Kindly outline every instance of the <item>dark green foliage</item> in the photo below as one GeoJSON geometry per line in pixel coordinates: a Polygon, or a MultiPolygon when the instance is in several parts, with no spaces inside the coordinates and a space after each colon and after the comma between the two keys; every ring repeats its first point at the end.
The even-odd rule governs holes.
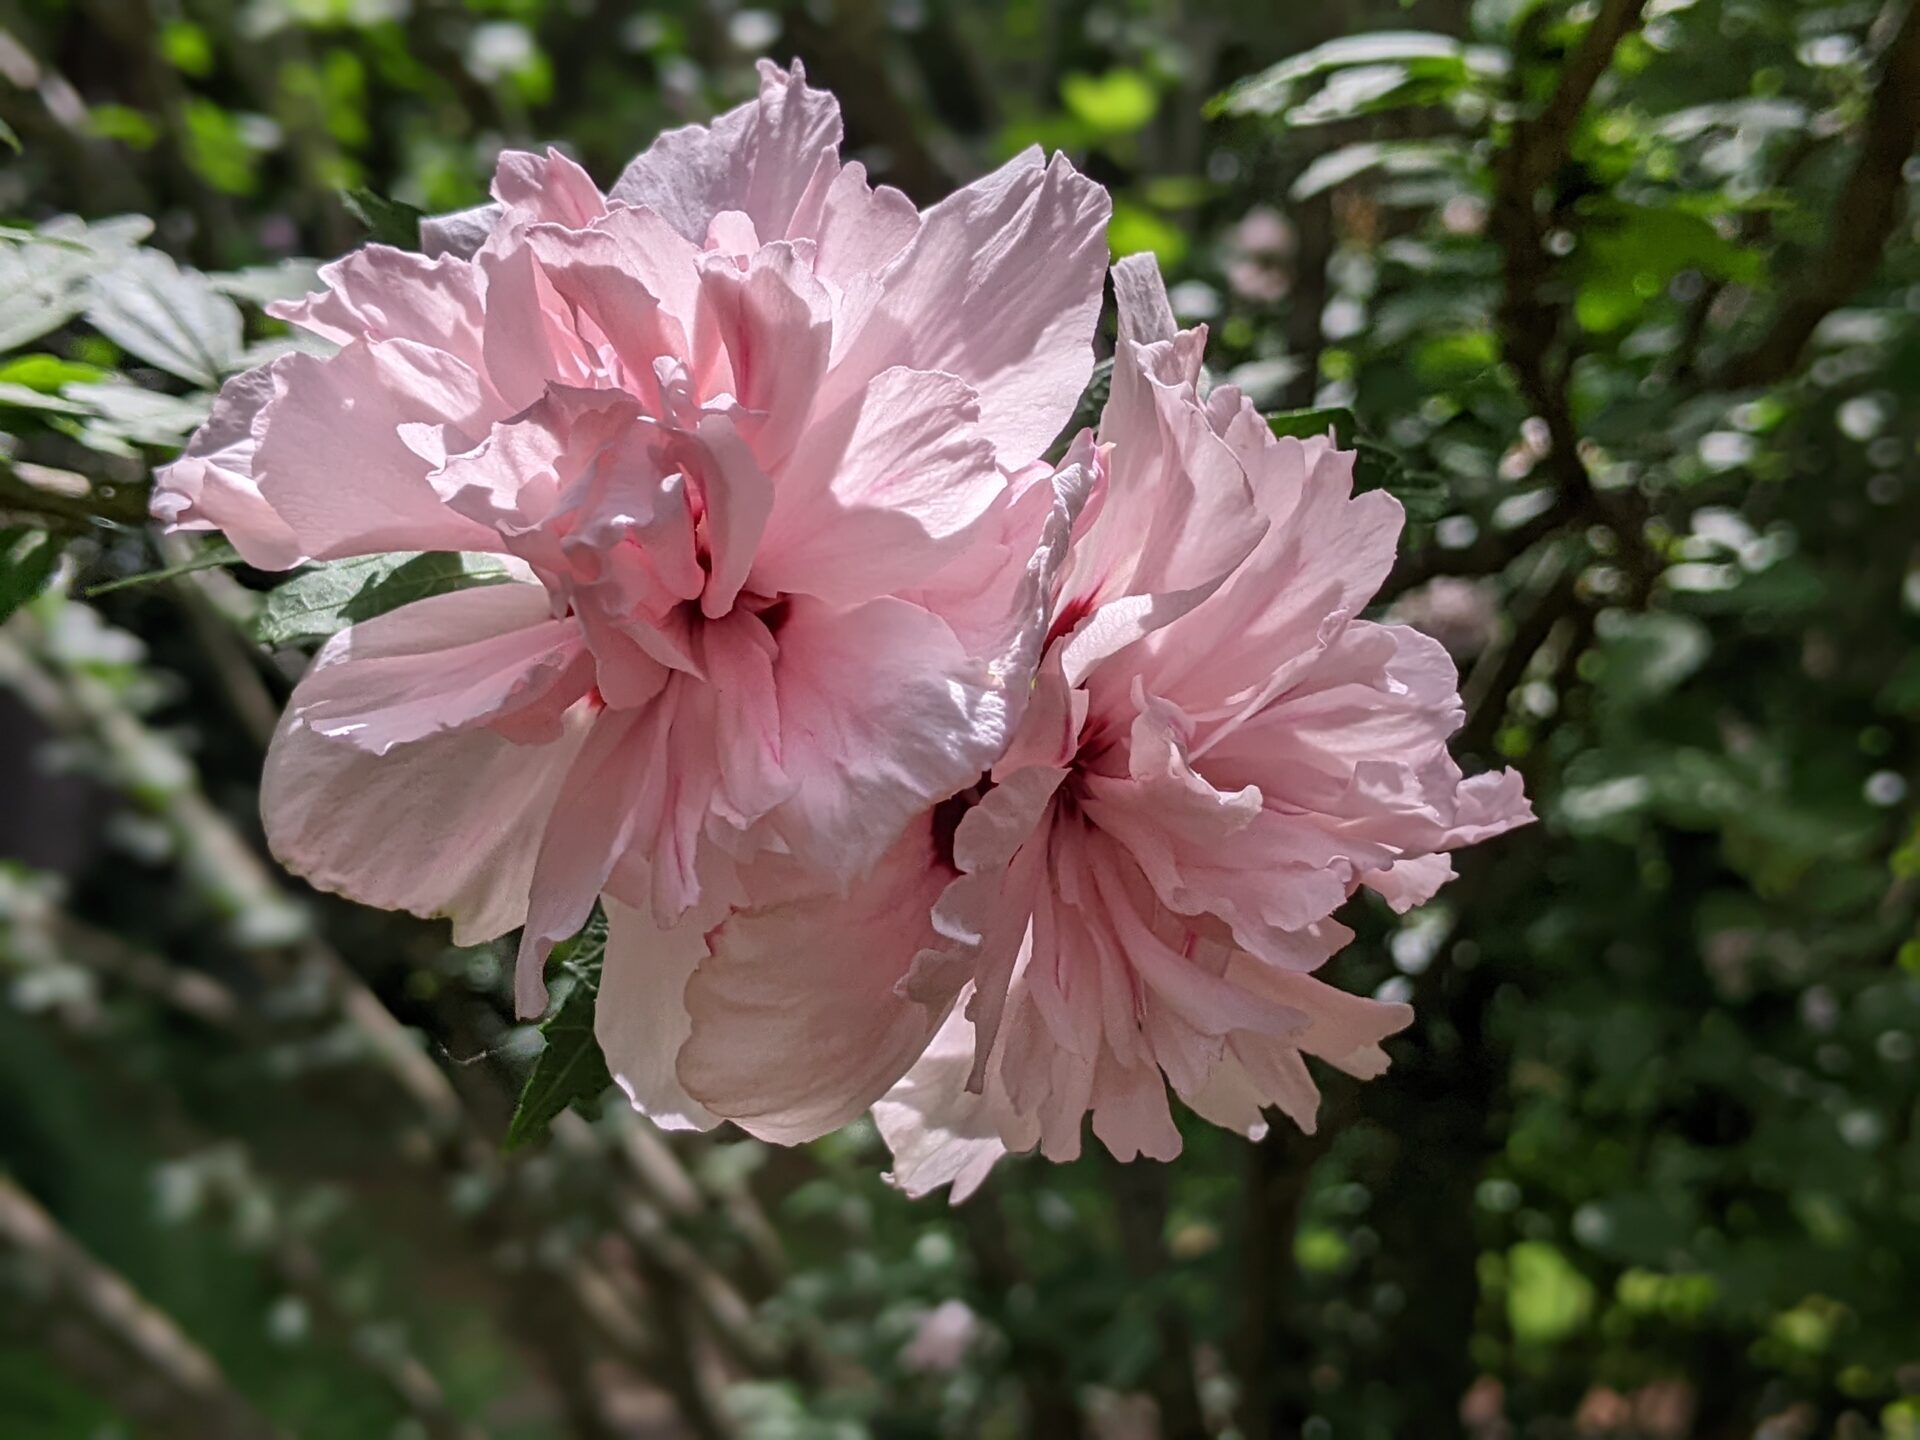
{"type": "Polygon", "coordinates": [[[528,1074],[506,1134],[505,1145],[510,1150],[543,1136],[554,1118],[568,1108],[596,1103],[614,1083],[594,1035],[594,1010],[606,945],[607,923],[604,914],[598,912],[582,933],[555,949],[549,961],[549,974],[557,977],[548,1013],[538,1027],[545,1043],[528,1074]]]}
{"type": "Polygon", "coordinates": [[[350,214],[365,227],[367,241],[407,250],[418,250],[420,246],[420,222],[424,215],[418,208],[380,195],[362,186],[341,191],[341,201],[350,214]]]}
{"type": "MultiPolygon", "coordinates": [[[[3,21],[39,78],[0,91],[0,1172],[211,1358],[248,1409],[311,1439],[614,1436],[626,1422],[709,1440],[1109,1440],[1149,1395],[1168,1439],[1770,1440],[1920,1435],[1920,480],[1920,205],[1911,197],[1920,42],[1907,0],[1527,0],[722,6],[581,0],[33,2],[3,21]],[[352,621],[502,574],[491,557],[433,554],[335,562],[267,578],[210,544],[184,563],[143,530],[147,476],[203,418],[220,379],[292,343],[264,307],[315,286],[315,264],[370,239],[418,249],[420,219],[482,202],[493,151],[561,141],[604,186],[650,137],[745,99],[764,51],[841,93],[851,151],[922,204],[1032,142],[1062,147],[1115,193],[1114,249],[1159,254],[1182,321],[1209,325],[1208,378],[1248,392],[1282,435],[1333,435],[1409,512],[1402,558],[1376,613],[1441,635],[1464,672],[1463,761],[1523,768],[1540,824],[1459,859],[1460,878],[1410,917],[1358,898],[1335,983],[1414,1003],[1389,1073],[1362,1086],[1326,1069],[1319,1132],[1245,1140],[1194,1123],[1173,1167],[1011,1162],[964,1208],[902,1200],[867,1124],[800,1150],[631,1129],[591,1035],[594,939],[555,960],[553,1012],[536,1028],[511,1013],[512,938],[458,951],[442,926],[347,907],[276,872],[258,844],[260,748],[302,656],[352,621]],[[952,1371],[920,1367],[910,1347],[924,1316],[958,1299],[978,1325],[952,1371]]],[[[166,1388],[9,1250],[0,1254],[0,1433],[13,1440],[233,1432],[164,1403],[166,1388]]],[[[1100,368],[1067,434],[1096,421],[1111,370],[1100,368]]]]}

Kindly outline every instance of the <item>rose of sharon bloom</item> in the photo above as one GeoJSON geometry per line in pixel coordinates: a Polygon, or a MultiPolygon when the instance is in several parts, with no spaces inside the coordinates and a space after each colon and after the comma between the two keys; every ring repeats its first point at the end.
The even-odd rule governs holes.
{"type": "Polygon", "coordinates": [[[920,953],[901,990],[942,1010],[961,976],[970,987],[924,1056],[874,1110],[905,1190],[971,1193],[1002,1153],[1037,1148],[1056,1161],[1078,1155],[1084,1118],[1116,1157],[1172,1158],[1181,1147],[1166,1087],[1205,1119],[1257,1137],[1269,1104],[1311,1130],[1319,1097],[1303,1055],[1368,1079],[1388,1064],[1378,1042],[1410,1021],[1409,1008],[1344,994],[1310,973],[1352,937],[1330,914],[1363,885],[1403,909],[1428,898],[1452,873],[1445,853],[1526,822],[1531,814],[1513,771],[1463,779],[1445,744],[1462,719],[1454,668],[1440,645],[1410,629],[1356,619],[1390,570],[1402,515],[1391,496],[1352,493],[1353,457],[1320,440],[1279,439],[1235,390],[1199,391],[1203,329],[1178,333],[1152,260],[1137,256],[1115,267],[1122,332],[1099,439],[1111,452],[1105,492],[1090,505],[1060,583],[1050,646],[1019,732],[952,836],[958,870],[935,911],[943,942],[920,953]]]}
{"type": "Polygon", "coordinates": [[[516,994],[523,1013],[544,1007],[543,959],[605,893],[622,929],[706,928],[747,897],[736,872],[753,856],[770,855],[785,894],[805,875],[842,885],[870,871],[932,805],[974,779],[1003,747],[1025,696],[1046,609],[1031,593],[1052,506],[1016,503],[1011,485],[1065,424],[1089,374],[1105,257],[1106,194],[1066,164],[1031,152],[924,212],[839,159],[838,105],[792,73],[763,64],[759,98],[713,124],[664,134],[605,194],[559,153],[503,155],[490,207],[429,229],[432,258],[373,245],[323,270],[328,290],[277,312],[338,351],[289,355],[229,383],[205,428],[160,479],[153,511],[179,529],[220,529],[260,567],[403,550],[495,552],[521,579],[414,602],[335,636],[295,692],[266,764],[263,813],[274,853],[315,884],[376,906],[452,916],[460,944],[526,925],[516,994]]]}

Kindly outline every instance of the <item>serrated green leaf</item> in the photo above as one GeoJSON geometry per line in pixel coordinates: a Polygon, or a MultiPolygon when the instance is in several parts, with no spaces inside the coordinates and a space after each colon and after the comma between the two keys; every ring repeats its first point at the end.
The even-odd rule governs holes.
{"type": "Polygon", "coordinates": [[[70,217],[59,217],[31,230],[12,228],[0,230],[0,350],[9,350],[61,327],[86,307],[89,282],[105,269],[120,263],[151,230],[152,222],[141,216],[125,216],[89,223],[70,217]]]}
{"type": "Polygon", "coordinates": [[[240,310],[201,273],[178,265],[159,251],[139,250],[91,279],[86,318],[95,328],[133,355],[173,375],[210,388],[240,366],[244,345],[243,321],[240,310]]]}
{"type": "Polygon", "coordinates": [[[407,552],[322,563],[300,574],[269,594],[253,624],[254,638],[264,645],[279,646],[323,640],[350,625],[431,596],[479,585],[510,582],[513,578],[500,558],[488,555],[451,552],[407,552]]]}
{"type": "Polygon", "coordinates": [[[420,247],[420,224],[424,213],[413,206],[380,195],[364,186],[340,191],[341,204],[367,229],[369,241],[417,251],[420,247]]]}
{"type": "Polygon", "coordinates": [[[580,935],[555,950],[549,966],[557,972],[556,988],[566,987],[539,1028],[546,1042],[525,1082],[504,1142],[510,1151],[544,1135],[554,1118],[571,1106],[595,1101],[613,1084],[612,1078],[594,1033],[594,1013],[607,936],[606,916],[598,910],[580,935]]]}

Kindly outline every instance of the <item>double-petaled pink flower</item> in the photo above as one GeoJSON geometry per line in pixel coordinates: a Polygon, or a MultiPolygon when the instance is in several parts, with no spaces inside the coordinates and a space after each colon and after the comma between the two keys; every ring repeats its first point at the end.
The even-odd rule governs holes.
{"type": "Polygon", "coordinates": [[[833,98],[766,64],[759,98],[713,125],[665,134],[605,195],[561,154],[503,156],[490,209],[429,233],[433,258],[374,245],[326,269],[328,290],[278,313],[339,350],[287,356],[228,385],[209,424],[160,480],[154,512],[181,528],[222,528],[250,563],[273,567],[394,550],[485,551],[509,557],[523,580],[416,602],[336,636],[296,691],[269,757],[262,804],[274,853],[316,884],[374,905],[452,916],[462,943],[525,925],[517,997],[524,1013],[543,1007],[542,959],[605,896],[636,924],[702,932],[742,899],[738,867],[766,855],[798,885],[865,875],[914,817],[975,777],[1006,744],[1045,615],[1026,573],[1047,540],[1047,507],[1015,506],[1009,483],[1063,427],[1089,375],[1105,258],[1105,191],[1033,151],[923,213],[837,156],[841,120],[833,98]]]}
{"type": "Polygon", "coordinates": [[[1426,899],[1452,874],[1446,853],[1531,818],[1514,772],[1464,779],[1445,749],[1461,718],[1454,668],[1441,647],[1414,630],[1357,619],[1390,570],[1402,512],[1385,493],[1352,494],[1353,458],[1322,440],[1279,439],[1238,391],[1200,388],[1204,330],[1178,332],[1152,260],[1138,256],[1115,267],[1121,334],[1099,438],[1108,460],[1104,485],[1060,577],[1050,643],[1022,726],[954,833],[955,878],[933,912],[938,941],[920,952],[898,988],[943,1012],[960,984],[965,994],[924,1056],[875,1110],[904,1189],[972,1191],[1004,1152],[1036,1148],[1057,1161],[1078,1156],[1084,1120],[1119,1159],[1179,1153],[1167,1087],[1203,1118],[1257,1137],[1268,1105],[1310,1130],[1319,1098],[1304,1055],[1367,1079],[1387,1067],[1379,1042],[1411,1019],[1407,1006],[1351,997],[1310,974],[1352,937],[1330,914],[1364,885],[1403,909],[1426,899]]]}
{"type": "Polygon", "coordinates": [[[805,1140],[875,1108],[906,1188],[970,1190],[1007,1149],[1076,1155],[1084,1119],[1117,1155],[1178,1150],[1166,1087],[1205,1117],[1253,1134],[1266,1104],[1310,1125],[1317,1096],[1303,1054],[1368,1076],[1407,1010],[1342,994],[1310,973],[1350,936],[1331,916],[1360,886],[1417,904],[1451,874],[1445,853],[1528,818],[1512,774],[1464,780],[1444,748],[1460,710],[1446,654],[1412,631],[1358,620],[1392,561],[1400,511],[1385,495],[1351,495],[1351,460],[1325,442],[1279,441],[1237,392],[1201,388],[1202,331],[1178,332],[1150,260],[1116,268],[1122,326],[1110,403],[1057,467],[1041,461],[1088,380],[1105,256],[1105,192],[1034,152],[922,213],[838,159],[838,108],[794,73],[763,66],[760,98],[714,124],[664,135],[606,195],[560,154],[504,156],[490,207],[428,226],[429,257],[373,246],[323,271],[329,289],[281,312],[337,351],[292,355],[235,380],[155,494],[155,513],[181,528],[222,528],[249,562],[270,568],[389,551],[484,551],[503,557],[514,580],[417,601],[333,638],[295,692],[269,757],[262,797],[270,844],[292,870],[368,904],[451,916],[461,944],[523,928],[516,998],[524,1014],[544,1007],[544,956],[602,901],[611,923],[596,1026],[613,1072],[636,1106],[669,1127],[735,1122],[771,1140],[805,1140]]]}

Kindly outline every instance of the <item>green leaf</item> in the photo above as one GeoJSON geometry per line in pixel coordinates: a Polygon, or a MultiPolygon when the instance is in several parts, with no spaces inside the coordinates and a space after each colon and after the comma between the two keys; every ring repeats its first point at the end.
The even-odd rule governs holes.
{"type": "Polygon", "coordinates": [[[1507,1298],[1508,1320],[1517,1341],[1532,1344],[1550,1344],[1570,1337],[1586,1325],[1594,1310],[1595,1292],[1592,1283],[1554,1245],[1536,1240],[1515,1245],[1508,1253],[1509,1287],[1507,1298]]]}
{"type": "Polygon", "coordinates": [[[1113,360],[1109,358],[1097,362],[1072,416],[1048,454],[1051,463],[1057,464],[1074,437],[1087,427],[1098,425],[1111,391],[1113,368],[1113,360]]]}
{"type": "Polygon", "coordinates": [[[1764,281],[1764,266],[1758,254],[1721,234],[1709,219],[1683,208],[1642,206],[1608,198],[1582,202],[1581,213],[1591,219],[1572,262],[1580,281],[1574,311],[1582,327],[1591,333],[1606,333],[1632,322],[1680,271],[1689,270],[1755,287],[1764,281]]]}
{"type": "Polygon", "coordinates": [[[289,258],[274,264],[249,267],[238,271],[211,275],[209,279],[216,288],[234,298],[262,306],[281,300],[296,300],[322,287],[318,275],[321,262],[303,258],[289,258]]]}
{"type": "Polygon", "coordinates": [[[181,267],[161,252],[142,249],[93,279],[86,317],[93,326],[124,349],[171,374],[211,389],[225,376],[240,367],[244,344],[243,321],[240,310],[199,271],[181,267]]]}
{"type": "Polygon", "coordinates": [[[5,146],[17,154],[23,153],[23,148],[17,134],[4,120],[0,120],[0,144],[5,146]]]}
{"type": "Polygon", "coordinates": [[[28,354],[15,357],[0,365],[0,384],[17,385],[45,394],[57,393],[64,385],[102,380],[108,372],[96,366],[64,359],[52,354],[28,354]]]}
{"type": "Polygon", "coordinates": [[[546,1042],[525,1082],[505,1139],[505,1148],[511,1151],[545,1134],[553,1119],[568,1107],[594,1102],[614,1083],[594,1034],[594,1012],[607,935],[605,913],[597,912],[579,935],[556,950],[550,964],[566,987],[539,1028],[546,1042]]]}
{"type": "Polygon", "coordinates": [[[367,620],[419,599],[479,585],[510,582],[513,578],[499,557],[453,552],[413,552],[358,558],[318,564],[270,592],[253,624],[254,638],[264,645],[277,646],[324,640],[352,623],[367,620]]]}
{"type": "Polygon", "coordinates": [[[1305,439],[1332,434],[1339,445],[1350,446],[1357,435],[1357,420],[1350,408],[1328,407],[1276,412],[1266,418],[1275,437],[1305,439]]]}
{"type": "Polygon", "coordinates": [[[38,594],[54,571],[61,553],[60,543],[47,532],[27,527],[11,527],[0,531],[0,622],[4,621],[17,609],[38,594]]]}
{"type": "Polygon", "coordinates": [[[1347,146],[1319,155],[1298,177],[1289,193],[1294,200],[1308,199],[1370,171],[1379,170],[1391,176],[1453,172],[1463,168],[1466,156],[1461,147],[1453,141],[1425,141],[1366,142],[1347,146]]]}
{"type": "Polygon", "coordinates": [[[1157,257],[1164,271],[1178,266],[1187,254],[1190,242],[1184,230],[1147,207],[1117,195],[1114,199],[1108,234],[1111,253],[1116,257],[1149,251],[1157,257]]]}
{"type": "Polygon", "coordinates": [[[1271,117],[1286,114],[1296,105],[1307,82],[1357,68],[1367,71],[1351,92],[1321,106],[1323,112],[1300,118],[1300,123],[1318,123],[1404,104],[1439,103],[1464,88],[1485,88],[1505,75],[1509,63],[1504,52],[1489,46],[1469,46],[1449,36],[1425,32],[1387,32],[1345,36],[1286,59],[1234,86],[1207,106],[1211,115],[1271,117]]]}
{"type": "Polygon", "coordinates": [[[363,186],[340,191],[341,202],[350,214],[366,228],[369,241],[417,251],[420,247],[420,223],[424,213],[411,205],[389,199],[363,186]]]}
{"type": "Polygon", "coordinates": [[[62,398],[85,406],[90,417],[80,435],[83,442],[96,449],[129,454],[128,445],[176,447],[207,417],[214,398],[209,392],[175,397],[117,378],[97,383],[77,383],[66,386],[62,398]]]}
{"type": "Polygon", "coordinates": [[[1158,96],[1148,78],[1136,70],[1121,68],[1100,75],[1068,74],[1061,82],[1062,101],[1071,115],[1102,135],[1125,135],[1141,129],[1153,118],[1158,106],[1158,96]]]}
{"type": "Polygon", "coordinates": [[[175,565],[94,585],[85,592],[88,598],[171,579],[194,572],[241,563],[240,554],[229,542],[221,538],[208,545],[192,558],[175,565]]]}
{"type": "Polygon", "coordinates": [[[0,350],[10,350],[61,327],[86,307],[89,282],[98,274],[122,260],[152,229],[152,221],[140,216],[126,216],[90,223],[63,216],[31,230],[0,230],[0,350]]]}

